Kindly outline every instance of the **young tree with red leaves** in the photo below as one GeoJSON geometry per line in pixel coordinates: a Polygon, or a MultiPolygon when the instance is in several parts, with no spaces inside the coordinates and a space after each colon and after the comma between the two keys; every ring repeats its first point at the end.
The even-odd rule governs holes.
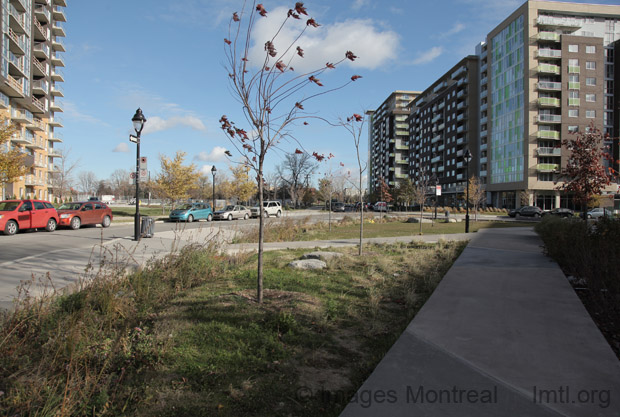
{"type": "MultiPolygon", "coordinates": [[[[251,49],[255,40],[253,31],[259,19],[267,18],[268,13],[264,6],[253,1],[244,2],[243,11],[233,13],[229,27],[229,37],[224,40],[226,45],[226,67],[233,96],[240,102],[244,117],[245,130],[226,116],[220,118],[221,126],[235,148],[243,157],[243,163],[255,172],[258,186],[259,206],[263,205],[264,170],[265,158],[269,150],[280,145],[284,139],[295,140],[293,128],[300,124],[308,124],[303,120],[318,117],[305,111],[304,107],[311,99],[342,88],[360,77],[356,75],[337,87],[325,89],[319,78],[322,73],[335,69],[338,65],[357,58],[351,51],[347,51],[342,59],[333,63],[328,62],[319,69],[303,73],[295,73],[293,66],[304,57],[304,51],[298,43],[306,31],[321,26],[309,14],[303,3],[297,1],[270,39],[257,41],[264,42],[264,51],[259,61],[250,62],[251,49]],[[295,33],[292,42],[285,40],[284,31],[290,27],[295,33]]],[[[264,221],[261,215],[259,222],[258,264],[257,269],[257,301],[261,304],[263,297],[263,255],[264,221]]],[[[313,151],[312,156],[320,162],[326,157],[313,151]]],[[[296,153],[305,152],[296,148],[296,153]]]]}
{"type": "Polygon", "coordinates": [[[616,173],[612,168],[606,168],[602,160],[611,158],[603,144],[604,134],[592,124],[585,132],[577,132],[571,139],[562,139],[562,145],[571,152],[566,167],[562,169],[559,178],[565,182],[557,187],[558,189],[573,193],[575,201],[580,203],[586,220],[587,206],[595,196],[600,195],[606,186],[610,185],[612,179],[616,173]]]}

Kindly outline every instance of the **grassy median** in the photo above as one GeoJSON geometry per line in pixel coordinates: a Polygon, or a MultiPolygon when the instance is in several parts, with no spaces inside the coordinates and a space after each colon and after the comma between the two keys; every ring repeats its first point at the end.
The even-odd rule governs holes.
{"type": "Polygon", "coordinates": [[[23,298],[21,308],[4,316],[0,330],[0,407],[3,415],[81,415],[196,416],[207,415],[240,416],[337,415],[401,333],[464,248],[464,243],[442,242],[432,246],[414,243],[385,246],[366,246],[364,258],[353,255],[354,249],[341,249],[342,256],[320,271],[292,270],[287,263],[301,256],[301,250],[265,253],[265,302],[260,305],[254,302],[256,255],[221,256],[215,248],[190,247],[128,275],[112,270],[101,272],[79,292],[40,300],[23,298]]]}

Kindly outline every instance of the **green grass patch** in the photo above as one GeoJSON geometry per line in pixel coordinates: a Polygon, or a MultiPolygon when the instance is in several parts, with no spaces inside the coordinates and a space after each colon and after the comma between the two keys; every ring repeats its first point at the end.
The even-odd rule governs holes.
{"type": "Polygon", "coordinates": [[[466,244],[443,242],[433,245],[414,243],[365,247],[364,257],[354,256],[355,248],[341,250],[342,256],[320,271],[296,271],[287,264],[301,255],[302,251],[265,252],[264,304],[255,303],[256,255],[225,257],[208,248],[189,248],[127,276],[116,273],[99,277],[79,292],[44,300],[24,299],[21,308],[3,318],[0,339],[0,408],[8,415],[92,415],[185,416],[208,415],[237,416],[337,416],[429,296],[466,244]]]}

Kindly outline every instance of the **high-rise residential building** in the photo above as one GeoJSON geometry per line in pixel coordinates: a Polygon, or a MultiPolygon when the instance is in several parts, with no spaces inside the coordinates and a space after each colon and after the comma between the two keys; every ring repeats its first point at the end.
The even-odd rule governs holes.
{"type": "Polygon", "coordinates": [[[379,189],[382,181],[391,188],[396,187],[398,183],[409,176],[409,128],[407,120],[410,111],[409,104],[420,93],[416,91],[394,91],[376,110],[367,112],[369,119],[369,161],[368,190],[372,193],[379,189]]]}
{"type": "Polygon", "coordinates": [[[64,9],[66,5],[66,0],[0,0],[2,35],[2,43],[0,47],[0,113],[17,128],[8,146],[18,148],[28,155],[27,159],[28,173],[19,180],[2,188],[2,197],[53,199],[54,194],[52,179],[55,168],[55,160],[62,157],[56,145],[62,141],[57,129],[63,126],[57,114],[63,111],[60,99],[63,95],[60,84],[64,79],[60,68],[65,65],[61,54],[65,49],[62,41],[65,36],[63,24],[66,20],[64,9]]]}
{"type": "Polygon", "coordinates": [[[467,170],[472,174],[479,175],[480,147],[478,142],[479,134],[479,57],[469,55],[458,63],[411,102],[408,123],[410,131],[409,175],[414,183],[421,179],[441,187],[441,194],[438,198],[438,205],[460,205],[467,180],[467,170]],[[466,149],[470,150],[472,158],[469,164],[463,159],[466,149]]]}
{"type": "MultiPolygon", "coordinates": [[[[485,41],[476,46],[476,57],[467,57],[441,77],[413,101],[410,108],[393,115],[395,92],[373,115],[369,132],[371,176],[369,185],[372,191],[379,175],[385,177],[399,168],[393,159],[389,141],[397,139],[392,123],[402,123],[402,118],[408,115],[407,123],[410,131],[409,177],[413,180],[426,170],[437,177],[442,189],[443,204],[461,198],[465,185],[463,153],[466,147],[473,154],[469,173],[480,178],[487,191],[487,205],[510,208],[526,204],[534,204],[544,209],[573,206],[572,196],[558,190],[562,179],[559,174],[568,161],[569,153],[560,143],[577,131],[585,132],[592,125],[614,138],[620,135],[620,6],[570,3],[530,0],[525,3],[489,33],[485,41]]],[[[618,183],[604,190],[608,194],[618,193],[618,183]]],[[[615,149],[616,161],[620,151],[615,149]]],[[[407,141],[401,136],[401,145],[407,141]]]]}
{"type": "MultiPolygon", "coordinates": [[[[487,52],[486,71],[481,71],[481,89],[488,91],[487,107],[489,134],[487,191],[491,205],[512,207],[527,202],[545,209],[572,205],[571,197],[558,191],[558,172],[566,165],[569,154],[560,141],[575,132],[587,130],[591,124],[611,135],[618,134],[613,129],[614,103],[618,103],[618,79],[614,80],[614,61],[620,58],[614,52],[614,43],[620,39],[620,6],[538,1],[528,1],[490,32],[482,48],[487,52]]],[[[617,191],[617,186],[608,188],[608,192],[617,191]]]]}

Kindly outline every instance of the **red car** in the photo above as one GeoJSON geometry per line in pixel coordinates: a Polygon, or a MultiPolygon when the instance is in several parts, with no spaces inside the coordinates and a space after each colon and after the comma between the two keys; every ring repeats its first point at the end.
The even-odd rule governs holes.
{"type": "Polygon", "coordinates": [[[59,225],[64,226],[68,226],[75,230],[79,229],[83,225],[93,225],[100,224],[105,228],[109,227],[113,218],[112,211],[106,204],[98,201],[89,201],[85,202],[78,202],[66,203],[60,206],[58,210],[60,220],[59,225]]]}
{"type": "Polygon", "coordinates": [[[6,235],[13,235],[22,229],[32,229],[45,228],[48,232],[52,232],[56,229],[59,219],[57,212],[53,205],[49,202],[40,200],[7,200],[0,202],[0,229],[6,235]]]}

